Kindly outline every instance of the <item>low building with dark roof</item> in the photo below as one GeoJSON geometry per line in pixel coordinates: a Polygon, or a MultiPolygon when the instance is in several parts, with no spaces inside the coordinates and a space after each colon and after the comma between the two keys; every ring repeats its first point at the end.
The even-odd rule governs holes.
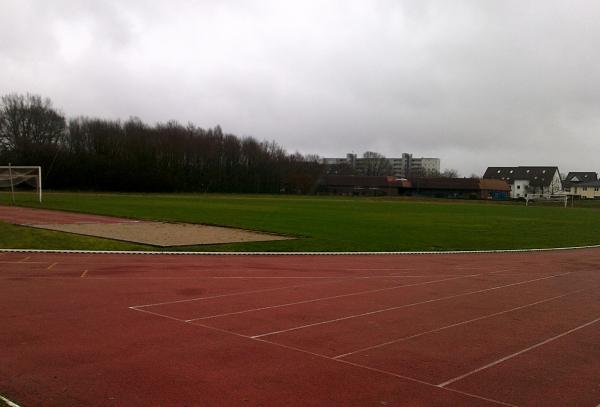
{"type": "Polygon", "coordinates": [[[525,198],[530,194],[550,196],[557,193],[562,190],[562,184],[558,167],[554,166],[519,166],[515,167],[488,167],[482,179],[495,179],[505,181],[511,188],[510,197],[514,199],[525,198]]]}
{"type": "Polygon", "coordinates": [[[318,193],[345,195],[366,195],[370,196],[389,195],[416,196],[425,196],[445,198],[474,199],[508,199],[510,192],[510,187],[505,181],[491,179],[485,180],[466,178],[416,178],[411,181],[390,176],[352,176],[326,175],[319,180],[318,193]]]}
{"type": "Polygon", "coordinates": [[[510,187],[504,180],[488,179],[466,178],[448,178],[438,177],[436,178],[418,178],[411,180],[412,185],[410,189],[402,191],[404,195],[414,195],[444,198],[473,199],[490,199],[499,200],[508,199],[510,195],[510,187]]]}
{"type": "Polygon", "coordinates": [[[325,175],[319,179],[317,193],[344,195],[366,195],[370,196],[393,195],[399,195],[400,190],[410,187],[410,182],[404,179],[400,179],[393,176],[363,176],[341,175],[325,175]]]}

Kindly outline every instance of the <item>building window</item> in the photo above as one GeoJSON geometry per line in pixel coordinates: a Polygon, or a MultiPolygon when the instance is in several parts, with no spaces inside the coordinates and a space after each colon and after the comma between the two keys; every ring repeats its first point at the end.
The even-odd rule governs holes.
{"type": "Polygon", "coordinates": [[[583,191],[587,191],[587,187],[583,187],[583,191]]]}
{"type": "Polygon", "coordinates": [[[595,191],[599,191],[600,188],[599,187],[595,187],[594,190],[595,191]]]}
{"type": "Polygon", "coordinates": [[[517,185],[517,189],[520,189],[521,187],[521,185],[517,185]]]}

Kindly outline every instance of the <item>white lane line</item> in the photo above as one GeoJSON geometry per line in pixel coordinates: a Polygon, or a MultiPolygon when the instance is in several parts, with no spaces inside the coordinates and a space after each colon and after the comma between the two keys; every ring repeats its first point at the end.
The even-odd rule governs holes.
{"type": "Polygon", "coordinates": [[[479,372],[511,359],[522,354],[530,351],[551,342],[584,328],[594,324],[600,321],[600,317],[562,333],[519,351],[504,357],[488,364],[456,377],[448,380],[442,383],[438,384],[439,387],[444,387],[479,372]]]}
{"type": "Polygon", "coordinates": [[[548,279],[567,275],[572,273],[569,272],[561,274],[514,283],[464,293],[413,303],[371,311],[364,313],[313,323],[281,330],[261,334],[252,336],[252,338],[258,338],[312,327],[357,318],[400,309],[407,308],[430,303],[476,294],[519,285],[548,279]]]}
{"type": "MultiPolygon", "coordinates": [[[[438,277],[463,277],[467,275],[438,275],[434,276],[430,275],[426,276],[416,275],[396,275],[394,276],[382,276],[360,277],[223,277],[201,276],[196,277],[192,276],[170,277],[145,277],[141,276],[123,277],[94,277],[92,279],[117,281],[122,280],[192,280],[215,279],[219,280],[224,279],[240,280],[253,279],[271,279],[276,280],[281,279],[286,280],[286,279],[309,280],[313,279],[318,280],[335,280],[339,282],[343,281],[373,279],[400,279],[404,278],[409,279],[414,279],[438,277]]],[[[60,278],[62,277],[44,277],[32,276],[32,278],[44,278],[49,279],[60,278]]],[[[516,274],[514,276],[522,276],[516,274]]]]}
{"type": "MultiPolygon", "coordinates": [[[[421,384],[430,387],[434,387],[446,390],[478,399],[483,400],[505,406],[516,407],[515,405],[493,399],[470,393],[450,388],[442,388],[434,384],[418,379],[375,368],[365,365],[339,359],[334,359],[328,356],[312,352],[299,348],[263,339],[258,339],[250,337],[250,339],[298,352],[299,352],[331,361],[337,362],[389,376],[421,384]]],[[[197,325],[212,329],[210,326],[195,324],[197,325]]]]}
{"type": "Polygon", "coordinates": [[[421,384],[430,387],[434,387],[438,389],[443,389],[452,392],[495,403],[500,405],[512,407],[517,407],[517,406],[497,400],[450,388],[442,388],[432,383],[426,382],[422,380],[406,376],[403,376],[395,373],[348,361],[339,359],[334,359],[328,356],[316,353],[310,351],[279,343],[270,341],[265,339],[259,339],[247,336],[242,334],[216,327],[210,326],[195,322],[181,321],[197,326],[223,333],[232,335],[243,338],[248,339],[267,344],[290,350],[327,360],[340,363],[394,377],[421,384]]]}
{"type": "Polygon", "coordinates": [[[334,359],[328,356],[320,354],[263,339],[257,339],[235,332],[195,322],[189,322],[166,315],[153,312],[147,310],[130,307],[132,310],[146,313],[184,323],[223,333],[233,335],[242,338],[264,343],[324,359],[348,365],[362,369],[367,370],[421,384],[429,387],[433,387],[454,393],[494,403],[499,405],[511,407],[518,407],[512,404],[462,391],[450,388],[440,387],[434,384],[417,379],[382,370],[348,361],[339,359],[334,359]]]}
{"type": "Polygon", "coordinates": [[[444,330],[478,321],[512,312],[555,300],[577,293],[592,289],[590,288],[585,288],[560,295],[548,298],[520,306],[498,312],[485,315],[471,319],[455,323],[434,329],[403,337],[375,345],[363,348],[350,352],[338,355],[332,357],[335,359],[342,358],[370,350],[387,346],[396,343],[412,339],[433,333],[436,333],[444,330]]]}
{"type": "Polygon", "coordinates": [[[413,267],[411,268],[350,268],[342,269],[345,271],[413,271],[418,270],[417,268],[413,267]]]}
{"type": "Polygon", "coordinates": [[[348,297],[359,295],[375,293],[409,287],[420,286],[464,278],[478,276],[481,274],[475,275],[461,276],[428,281],[424,282],[398,285],[396,286],[367,290],[356,292],[325,297],[275,305],[232,312],[196,318],[187,320],[188,322],[192,321],[209,319],[214,318],[232,315],[236,315],[264,310],[273,309],[303,304],[348,297]]]}
{"type": "MultiPolygon", "coordinates": [[[[268,292],[290,288],[294,288],[318,285],[319,284],[326,284],[341,281],[348,278],[341,277],[338,279],[334,279],[329,281],[323,282],[282,287],[268,289],[254,290],[220,295],[205,297],[200,297],[188,299],[141,305],[132,306],[138,308],[172,304],[186,302],[197,301],[218,298],[228,297],[249,294],[264,292],[268,292]]],[[[418,283],[389,287],[381,289],[369,290],[344,295],[342,296],[355,295],[366,293],[383,291],[402,287],[427,284],[431,283],[478,276],[500,273],[505,270],[491,273],[484,273],[469,275],[461,275],[422,283],[418,283]]],[[[319,300],[334,298],[338,298],[338,296],[331,297],[325,297],[319,300]]]]}
{"type": "Polygon", "coordinates": [[[141,308],[172,304],[180,303],[213,299],[217,298],[221,298],[237,296],[241,295],[258,293],[269,292],[293,288],[297,288],[331,283],[337,281],[328,281],[309,284],[301,284],[297,285],[255,290],[245,291],[226,294],[217,295],[204,297],[199,297],[187,299],[148,304],[131,306],[130,308],[141,308]]]}
{"type": "Polygon", "coordinates": [[[170,316],[143,309],[141,309],[133,307],[127,307],[130,309],[136,311],[147,313],[152,315],[161,317],[173,320],[180,322],[186,322],[186,321],[170,316]]]}
{"type": "Polygon", "coordinates": [[[20,407],[19,405],[4,397],[0,395],[0,400],[2,401],[10,407],[20,407]]]}
{"type": "Polygon", "coordinates": [[[466,276],[463,274],[455,274],[441,275],[437,274],[425,275],[410,275],[403,274],[399,275],[386,275],[364,276],[199,276],[193,278],[224,279],[345,279],[349,280],[358,279],[366,279],[389,278],[421,278],[447,276],[466,276]]]}

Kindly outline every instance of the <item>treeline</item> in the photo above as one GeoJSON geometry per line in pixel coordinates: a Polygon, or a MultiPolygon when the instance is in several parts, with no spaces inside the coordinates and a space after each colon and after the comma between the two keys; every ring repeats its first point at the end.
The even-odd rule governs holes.
{"type": "Polygon", "coordinates": [[[211,129],[203,129],[190,124],[185,126],[173,121],[163,124],[149,125],[135,118],[124,121],[81,117],[68,120],[53,108],[50,100],[33,95],[13,95],[2,96],[0,108],[0,165],[42,165],[44,187],[56,189],[82,189],[115,191],[184,192],[303,193],[311,193],[322,170],[317,157],[289,154],[274,142],[260,142],[251,137],[240,137],[223,132],[219,126],[211,129]]]}

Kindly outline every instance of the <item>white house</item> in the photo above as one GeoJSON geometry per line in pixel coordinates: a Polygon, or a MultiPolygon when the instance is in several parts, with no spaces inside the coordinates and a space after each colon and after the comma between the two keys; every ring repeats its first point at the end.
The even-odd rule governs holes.
{"type": "Polygon", "coordinates": [[[554,166],[520,166],[516,167],[488,167],[483,177],[485,179],[498,179],[506,181],[511,187],[510,197],[514,199],[526,198],[528,194],[532,194],[549,196],[557,193],[562,190],[562,184],[558,167],[554,166]]]}

